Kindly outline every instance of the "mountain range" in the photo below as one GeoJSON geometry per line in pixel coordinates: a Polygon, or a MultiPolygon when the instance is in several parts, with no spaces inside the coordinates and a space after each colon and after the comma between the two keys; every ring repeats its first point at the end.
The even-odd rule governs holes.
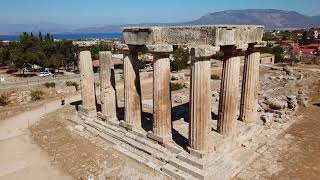
{"type": "Polygon", "coordinates": [[[0,24],[0,34],[10,33],[31,32],[36,32],[43,31],[41,32],[62,33],[102,33],[121,32],[123,27],[128,26],[170,26],[193,25],[216,24],[235,24],[240,25],[244,24],[249,25],[264,25],[267,30],[275,30],[298,29],[305,28],[320,27],[320,16],[307,16],[294,11],[289,11],[270,9],[248,9],[244,10],[232,10],[210,13],[199,18],[195,20],[187,22],[165,23],[151,23],[135,24],[113,25],[107,25],[100,27],[89,27],[77,29],[72,29],[72,27],[67,27],[62,25],[45,23],[34,25],[22,25],[24,24],[16,25],[8,25],[0,24]]]}

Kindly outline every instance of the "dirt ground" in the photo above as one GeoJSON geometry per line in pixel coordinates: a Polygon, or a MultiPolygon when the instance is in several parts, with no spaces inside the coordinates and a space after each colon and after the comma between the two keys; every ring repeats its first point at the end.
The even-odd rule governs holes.
{"type": "Polygon", "coordinates": [[[315,79],[313,83],[309,86],[303,88],[309,88],[310,93],[310,104],[306,107],[301,107],[298,109],[297,116],[298,120],[283,133],[276,137],[273,142],[268,145],[268,150],[265,152],[240,173],[236,179],[260,179],[289,180],[293,179],[310,180],[318,180],[320,176],[320,98],[320,79],[315,79]]]}
{"type": "Polygon", "coordinates": [[[98,143],[95,138],[87,135],[86,139],[80,136],[82,135],[86,136],[86,134],[82,134],[74,133],[73,124],[67,120],[76,112],[73,106],[68,105],[63,109],[49,114],[44,118],[45,120],[39,122],[31,128],[31,134],[37,144],[48,153],[51,163],[52,164],[62,170],[76,179],[85,179],[91,175],[97,178],[99,174],[108,179],[129,179],[149,179],[154,177],[158,177],[155,179],[167,179],[162,175],[143,165],[138,163],[113,149],[111,144],[105,144],[103,148],[99,147],[94,143],[98,143]],[[92,141],[89,140],[91,137],[92,141]]]}

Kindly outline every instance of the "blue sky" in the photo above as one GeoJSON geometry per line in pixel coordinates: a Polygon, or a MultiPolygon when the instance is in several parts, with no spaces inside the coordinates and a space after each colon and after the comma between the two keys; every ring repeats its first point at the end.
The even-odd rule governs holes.
{"type": "Polygon", "coordinates": [[[293,10],[308,15],[320,15],[319,4],[319,0],[0,0],[0,23],[21,24],[26,24],[42,22],[47,22],[60,24],[80,27],[102,25],[130,23],[153,22],[178,22],[196,19],[207,13],[225,10],[238,9],[251,9],[255,8],[264,9],[273,8],[271,9],[293,10]]]}

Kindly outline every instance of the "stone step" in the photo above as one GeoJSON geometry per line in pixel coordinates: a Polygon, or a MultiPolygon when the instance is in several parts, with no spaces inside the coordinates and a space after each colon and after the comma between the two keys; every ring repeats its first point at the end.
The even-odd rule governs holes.
{"type": "Polygon", "coordinates": [[[168,162],[167,161],[173,156],[170,154],[168,154],[164,152],[162,152],[157,149],[145,144],[138,141],[134,138],[131,136],[126,136],[126,134],[130,132],[128,132],[124,134],[123,133],[115,132],[99,124],[90,122],[89,124],[94,127],[99,131],[106,134],[111,136],[124,143],[125,144],[120,144],[122,145],[127,144],[151,156],[160,160],[168,162]]]}
{"type": "Polygon", "coordinates": [[[104,121],[95,121],[95,123],[99,123],[98,124],[107,128],[112,129],[118,132],[121,132],[128,137],[145,145],[158,151],[160,151],[164,153],[172,153],[169,150],[153,141],[149,139],[146,138],[148,137],[142,137],[134,134],[122,128],[113,126],[103,122],[104,121]]]}
{"type": "Polygon", "coordinates": [[[198,179],[193,176],[181,170],[180,170],[173,166],[169,164],[164,165],[161,169],[161,171],[162,171],[167,174],[176,179],[181,180],[194,180],[198,179]]]}
{"type": "Polygon", "coordinates": [[[95,128],[94,128],[87,124],[83,124],[89,132],[91,132],[99,135],[101,138],[110,142],[115,145],[113,147],[122,153],[126,155],[139,162],[143,163],[147,165],[151,168],[156,170],[160,172],[160,167],[164,165],[165,163],[160,160],[157,159],[149,156],[149,154],[142,151],[140,151],[134,147],[121,141],[113,137],[102,132],[101,132],[95,128]]]}
{"type": "Polygon", "coordinates": [[[206,175],[206,172],[198,168],[197,167],[183,161],[176,158],[172,158],[171,160],[170,158],[169,164],[180,170],[184,171],[186,173],[199,179],[205,179],[206,175]]]}
{"type": "Polygon", "coordinates": [[[179,154],[178,153],[177,158],[180,160],[185,162],[186,163],[191,164],[191,165],[196,167],[200,169],[205,169],[209,167],[212,163],[213,162],[219,158],[219,155],[216,153],[211,154],[211,155],[206,157],[202,159],[195,157],[186,152],[183,152],[179,154]]]}

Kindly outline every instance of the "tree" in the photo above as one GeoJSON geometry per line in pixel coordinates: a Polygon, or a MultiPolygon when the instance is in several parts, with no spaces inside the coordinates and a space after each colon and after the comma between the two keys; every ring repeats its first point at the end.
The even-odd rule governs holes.
{"type": "Polygon", "coordinates": [[[174,60],[172,60],[170,64],[172,72],[173,71],[179,71],[187,67],[189,59],[189,51],[186,49],[181,48],[177,48],[173,53],[174,60]]]}
{"type": "Polygon", "coordinates": [[[93,59],[99,59],[99,52],[102,51],[111,51],[112,49],[113,48],[109,45],[105,43],[99,43],[98,45],[94,45],[91,49],[91,54],[93,59]]]}
{"type": "Polygon", "coordinates": [[[276,64],[278,62],[283,62],[284,60],[283,55],[284,51],[282,47],[280,46],[278,46],[272,47],[268,45],[268,46],[262,49],[262,53],[267,53],[274,54],[275,56],[275,60],[276,64]]]}
{"type": "Polygon", "coordinates": [[[22,70],[29,67],[34,64],[42,66],[44,68],[48,67],[57,69],[63,66],[64,67],[76,63],[75,54],[75,49],[71,41],[62,40],[62,41],[55,42],[50,34],[46,34],[44,38],[40,32],[38,36],[34,36],[33,34],[21,33],[19,41],[10,43],[8,46],[3,46],[0,43],[0,65],[10,65],[11,69],[22,70]]]}
{"type": "Polygon", "coordinates": [[[299,42],[300,45],[307,45],[311,43],[311,40],[309,36],[307,31],[304,31],[302,35],[302,37],[300,41],[299,42]]]}

